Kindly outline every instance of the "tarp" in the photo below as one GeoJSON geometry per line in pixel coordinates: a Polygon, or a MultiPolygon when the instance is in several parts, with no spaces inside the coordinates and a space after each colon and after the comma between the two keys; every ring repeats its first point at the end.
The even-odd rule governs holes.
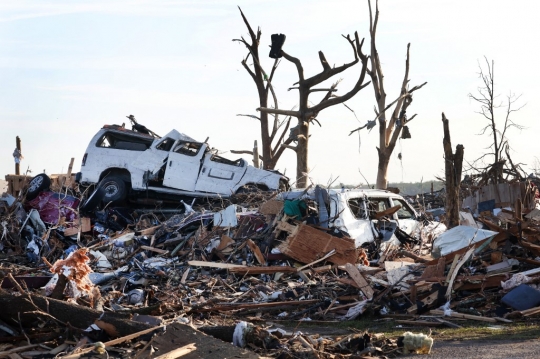
{"type": "Polygon", "coordinates": [[[439,235],[433,244],[432,255],[436,258],[450,253],[466,247],[472,244],[497,235],[499,233],[494,231],[479,229],[468,226],[457,226],[439,235]]]}

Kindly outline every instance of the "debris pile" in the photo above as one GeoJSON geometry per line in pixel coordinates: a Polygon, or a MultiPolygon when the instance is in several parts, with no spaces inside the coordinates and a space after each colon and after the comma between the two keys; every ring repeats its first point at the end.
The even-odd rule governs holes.
{"type": "Polygon", "coordinates": [[[47,188],[28,201],[23,190],[16,196],[4,193],[0,199],[0,273],[3,278],[0,301],[5,309],[0,314],[0,356],[15,353],[24,357],[49,354],[72,358],[93,350],[114,356],[163,355],[168,349],[189,351],[210,341],[205,339],[167,348],[164,337],[174,330],[194,333],[192,328],[263,355],[278,358],[330,358],[391,357],[408,352],[429,353],[434,340],[428,335],[405,332],[401,338],[388,338],[381,334],[364,332],[345,335],[306,334],[280,325],[296,321],[322,323],[352,320],[366,316],[385,317],[406,328],[459,327],[462,319],[490,322],[507,322],[540,315],[540,210],[535,208],[535,200],[522,195],[513,202],[484,211],[480,200],[474,210],[463,210],[461,225],[447,230],[443,224],[416,213],[403,197],[383,190],[328,190],[319,187],[282,193],[253,191],[219,201],[187,200],[165,209],[158,201],[153,206],[96,204],[92,210],[80,211],[86,202],[78,190],[64,187],[54,192],[47,188]]]}

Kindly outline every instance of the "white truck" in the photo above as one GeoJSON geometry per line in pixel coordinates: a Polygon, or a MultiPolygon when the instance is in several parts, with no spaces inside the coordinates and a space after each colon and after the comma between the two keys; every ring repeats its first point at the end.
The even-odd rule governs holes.
{"type": "Polygon", "coordinates": [[[150,131],[131,130],[119,125],[105,125],[91,140],[83,157],[81,169],[76,176],[76,181],[83,186],[98,184],[105,189],[104,202],[115,202],[125,199],[129,192],[151,191],[158,194],[197,197],[227,197],[233,194],[255,190],[288,190],[288,178],[276,171],[260,169],[250,165],[243,159],[230,160],[218,155],[216,150],[210,148],[206,142],[199,142],[186,135],[174,130],[162,137],[157,136],[150,131]]]}

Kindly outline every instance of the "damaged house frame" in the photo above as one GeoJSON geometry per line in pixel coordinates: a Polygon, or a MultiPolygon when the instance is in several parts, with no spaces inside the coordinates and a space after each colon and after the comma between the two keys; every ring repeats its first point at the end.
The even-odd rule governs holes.
{"type": "Polygon", "coordinates": [[[119,125],[105,125],[91,140],[83,157],[81,170],[76,176],[76,181],[84,186],[97,185],[105,190],[104,202],[114,202],[123,200],[131,193],[146,191],[168,196],[173,195],[195,197],[227,197],[233,194],[257,190],[285,190],[289,188],[288,178],[277,171],[260,169],[247,164],[244,159],[230,160],[218,155],[216,149],[210,148],[207,142],[199,142],[175,130],[170,131],[167,135],[160,137],[151,132],[131,130],[119,125]]]}

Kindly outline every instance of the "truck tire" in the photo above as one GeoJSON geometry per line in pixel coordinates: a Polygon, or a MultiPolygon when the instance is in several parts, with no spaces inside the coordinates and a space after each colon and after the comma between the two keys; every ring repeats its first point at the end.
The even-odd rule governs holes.
{"type": "Polygon", "coordinates": [[[26,195],[26,200],[31,200],[35,198],[41,192],[49,189],[51,184],[51,180],[50,180],[49,176],[43,173],[32,178],[32,179],[29,183],[28,189],[26,195]]]}
{"type": "Polygon", "coordinates": [[[122,178],[118,176],[107,176],[100,181],[98,187],[105,189],[105,194],[102,200],[106,203],[111,202],[117,202],[125,199],[127,194],[127,188],[126,184],[122,178]]]}

